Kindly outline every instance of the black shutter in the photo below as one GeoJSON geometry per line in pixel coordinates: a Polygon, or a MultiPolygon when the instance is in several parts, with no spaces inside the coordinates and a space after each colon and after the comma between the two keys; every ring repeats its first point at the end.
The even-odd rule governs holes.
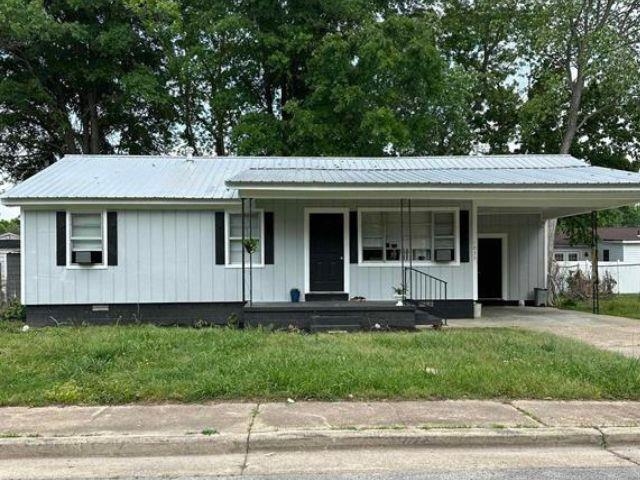
{"type": "Polygon", "coordinates": [[[215,263],[218,265],[225,265],[225,216],[224,212],[215,212],[215,263]]]}
{"type": "Polygon", "coordinates": [[[349,238],[350,264],[358,264],[358,211],[349,211],[349,238]]]}
{"type": "Polygon", "coordinates": [[[109,211],[107,214],[107,250],[108,254],[107,263],[110,266],[114,266],[118,265],[118,225],[117,212],[113,211],[109,211]]]}
{"type": "Polygon", "coordinates": [[[461,210],[460,213],[460,256],[460,261],[463,263],[468,263],[470,258],[470,254],[469,250],[470,245],[469,236],[470,229],[469,220],[469,210],[461,210]]]}
{"type": "Polygon", "coordinates": [[[66,252],[67,248],[66,241],[66,212],[60,211],[56,213],[56,264],[59,266],[66,266],[66,252]]]}
{"type": "Polygon", "coordinates": [[[271,265],[274,264],[274,212],[264,212],[264,243],[265,253],[264,251],[265,264],[271,265]]]}

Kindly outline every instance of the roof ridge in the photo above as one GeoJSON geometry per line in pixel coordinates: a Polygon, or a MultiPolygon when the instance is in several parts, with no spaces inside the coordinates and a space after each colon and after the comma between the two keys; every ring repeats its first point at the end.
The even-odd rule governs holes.
{"type": "MultiPolygon", "coordinates": [[[[484,167],[419,167],[404,168],[400,167],[394,168],[382,168],[370,167],[365,169],[357,168],[340,168],[339,171],[426,171],[431,170],[454,171],[483,170],[539,170],[543,169],[546,170],[576,168],[589,168],[588,164],[584,163],[580,165],[548,166],[530,166],[484,167]]],[[[249,167],[247,171],[297,171],[298,167],[249,167]]],[[[303,170],[318,171],[336,171],[336,169],[327,167],[313,167],[305,166],[303,170]]]]}

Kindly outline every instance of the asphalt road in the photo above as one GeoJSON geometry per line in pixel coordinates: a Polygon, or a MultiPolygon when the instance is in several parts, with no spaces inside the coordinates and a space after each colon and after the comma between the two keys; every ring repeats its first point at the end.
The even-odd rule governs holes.
{"type": "MultiPolygon", "coordinates": [[[[378,474],[344,474],[288,475],[226,477],[215,477],[215,480],[237,480],[241,478],[245,480],[376,480],[636,480],[640,479],[640,467],[616,467],[614,468],[555,468],[547,469],[533,468],[485,471],[461,472],[431,472],[427,473],[401,472],[378,474]]],[[[192,480],[204,480],[200,477],[192,480]]],[[[209,479],[214,480],[214,476],[209,479]]]]}
{"type": "Polygon", "coordinates": [[[0,459],[0,480],[86,480],[90,479],[189,480],[275,480],[528,480],[614,480],[640,480],[640,446],[617,447],[614,451],[595,446],[589,447],[523,448],[396,448],[392,449],[288,451],[258,452],[216,455],[147,457],[120,457],[99,457],[63,458],[55,457],[0,459]]]}

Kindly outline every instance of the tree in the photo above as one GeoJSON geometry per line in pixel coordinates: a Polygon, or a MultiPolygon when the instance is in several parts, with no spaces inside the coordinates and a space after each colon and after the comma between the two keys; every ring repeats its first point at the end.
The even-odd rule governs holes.
{"type": "Polygon", "coordinates": [[[471,98],[466,75],[460,69],[450,68],[437,49],[432,26],[433,17],[390,15],[383,20],[370,21],[346,33],[339,32],[326,35],[317,47],[307,65],[306,87],[310,94],[290,101],[284,106],[286,134],[282,140],[288,152],[304,155],[358,155],[467,153],[471,137],[468,126],[470,114],[469,106],[471,98]]]}
{"type": "Polygon", "coordinates": [[[517,42],[518,32],[518,20],[521,13],[518,0],[450,0],[436,6],[435,11],[441,11],[438,32],[438,42],[443,54],[451,61],[462,67],[472,81],[472,100],[473,116],[471,120],[474,148],[489,153],[505,153],[510,151],[511,144],[517,140],[518,111],[521,101],[516,82],[519,65],[517,42]]]}
{"type": "Polygon", "coordinates": [[[67,153],[146,153],[163,150],[169,138],[169,129],[174,110],[164,87],[166,75],[155,40],[144,29],[140,20],[126,0],[95,0],[87,3],[70,0],[6,0],[0,4],[0,138],[0,168],[14,180],[25,178],[53,162],[61,155],[67,153]]]}
{"type": "MultiPolygon", "coordinates": [[[[527,4],[524,52],[529,62],[532,79],[522,111],[522,146],[523,151],[573,153],[598,150],[593,139],[582,138],[589,123],[601,121],[600,116],[613,113],[617,108],[638,102],[636,73],[639,67],[640,27],[640,0],[529,0],[527,4]]],[[[562,222],[564,230],[570,232],[583,232],[588,219],[584,217],[562,222]]],[[[548,230],[548,259],[552,264],[556,222],[551,219],[548,230]]],[[[600,131],[600,137],[608,135],[607,131],[600,131]]],[[[590,133],[597,136],[597,130],[590,133]]]]}

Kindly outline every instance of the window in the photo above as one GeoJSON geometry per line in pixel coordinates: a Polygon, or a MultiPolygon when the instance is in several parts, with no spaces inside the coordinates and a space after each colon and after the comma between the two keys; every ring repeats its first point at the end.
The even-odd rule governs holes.
{"type": "MultiPolygon", "coordinates": [[[[242,253],[243,249],[242,240],[242,214],[238,212],[228,212],[227,217],[227,265],[231,265],[238,266],[242,264],[242,253]]],[[[263,243],[262,239],[263,231],[263,211],[255,211],[250,215],[245,212],[245,240],[251,238],[257,240],[257,250],[252,256],[252,262],[255,267],[263,264],[263,243]]],[[[245,250],[245,264],[249,266],[249,255],[245,250]]]]}
{"type": "Polygon", "coordinates": [[[564,254],[562,253],[555,253],[554,256],[555,261],[564,261],[564,254]]]}
{"type": "Polygon", "coordinates": [[[610,250],[608,249],[604,249],[603,252],[603,261],[610,261],[610,250]]]}
{"type": "Polygon", "coordinates": [[[360,254],[362,263],[378,263],[399,262],[401,258],[402,247],[404,246],[406,261],[412,260],[416,262],[451,262],[456,260],[457,231],[456,226],[456,216],[454,211],[439,211],[417,210],[413,209],[410,219],[407,211],[404,216],[404,230],[401,225],[400,211],[361,211],[360,216],[361,249],[360,254]],[[401,237],[403,229],[405,238],[401,237]]]}
{"type": "Polygon", "coordinates": [[[578,253],[574,252],[570,252],[572,253],[568,253],[568,261],[578,261],[578,253]]]}
{"type": "Polygon", "coordinates": [[[105,217],[104,213],[68,213],[68,238],[69,260],[71,265],[84,266],[103,266],[106,257],[105,252],[105,217]]]}

